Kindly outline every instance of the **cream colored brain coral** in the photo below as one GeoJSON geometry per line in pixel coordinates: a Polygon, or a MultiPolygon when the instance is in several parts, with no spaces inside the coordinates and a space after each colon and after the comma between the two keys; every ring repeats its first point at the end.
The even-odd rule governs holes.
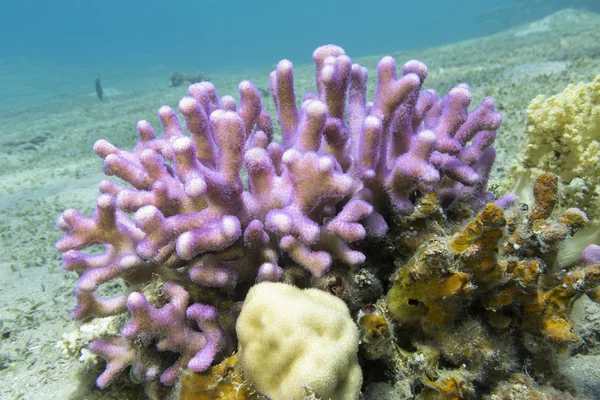
{"type": "Polygon", "coordinates": [[[600,213],[600,74],[591,82],[568,86],[563,92],[547,98],[541,95],[533,99],[527,110],[528,119],[524,150],[520,155],[517,162],[511,169],[509,173],[514,182],[517,177],[527,176],[527,180],[544,172],[550,172],[559,176],[566,187],[564,191],[567,197],[563,200],[566,207],[576,206],[584,210],[595,223],[599,221],[600,213]]]}
{"type": "Polygon", "coordinates": [[[358,331],[344,302],[336,297],[317,289],[301,289],[282,283],[264,282],[251,288],[246,298],[236,325],[244,377],[260,392],[273,400],[300,400],[311,395],[321,400],[358,400],[362,381],[362,371],[357,361],[358,331]]]}

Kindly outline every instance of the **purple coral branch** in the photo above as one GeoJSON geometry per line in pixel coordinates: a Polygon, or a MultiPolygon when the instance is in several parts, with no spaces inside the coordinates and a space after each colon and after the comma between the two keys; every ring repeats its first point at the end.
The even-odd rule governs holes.
{"type": "MultiPolygon", "coordinates": [[[[239,282],[278,281],[287,267],[299,264],[317,278],[327,273],[334,262],[354,268],[366,260],[360,249],[361,241],[382,237],[389,230],[385,215],[394,212],[404,217],[413,211],[415,198],[434,191],[446,205],[462,201],[477,209],[493,199],[486,186],[495,154],[492,146],[502,119],[489,98],[469,113],[472,95],[467,84],[460,84],[440,99],[435,90],[420,91],[429,71],[423,63],[414,59],[405,63],[398,75],[395,60],[386,56],[378,63],[375,96],[371,103],[367,99],[367,69],[352,62],[340,46],[326,45],[314,51],[316,93],[295,94],[292,62],[283,59],[270,76],[271,91],[282,136],[281,144],[274,141],[273,119],[263,106],[259,90],[249,80],[239,83],[239,105],[232,96],[219,97],[214,86],[207,82],[193,84],[178,105],[185,122],[184,128],[173,108],[164,106],[157,110],[164,134],[161,138],[146,120],[136,124],[140,140],[130,153],[100,139],[93,149],[104,161],[104,172],[124,180],[125,185],[103,180],[94,215],[89,219],[73,209],[66,210],[56,223],[67,234],[56,243],[66,269],[81,274],[75,294],[78,302],[72,316],[77,319],[114,315],[128,309],[133,317],[121,332],[126,339],[148,334],[157,340],[157,349],[181,354],[177,362],[161,374],[162,383],[172,384],[183,367],[206,370],[226,343],[214,309],[208,305],[193,304],[183,287],[188,284],[231,292],[239,282]],[[154,271],[181,282],[169,281],[162,288],[169,302],[156,309],[141,292],[104,299],[95,293],[99,285],[120,277],[135,285],[148,281],[154,271]],[[105,247],[101,254],[87,254],[81,250],[98,243],[105,247]],[[193,319],[199,329],[188,324],[193,319]]],[[[119,371],[130,365],[145,379],[155,379],[159,374],[158,366],[141,366],[139,354],[145,349],[133,348],[121,339],[95,341],[90,347],[107,361],[107,369],[97,384],[104,388],[119,371]]]]}
{"type": "Polygon", "coordinates": [[[198,304],[194,304],[188,307],[189,295],[181,286],[171,280],[163,285],[162,291],[169,300],[162,308],[156,308],[149,304],[144,295],[138,292],[131,293],[127,299],[127,307],[131,314],[131,321],[123,327],[121,333],[125,338],[132,339],[142,334],[150,335],[158,340],[156,346],[159,351],[170,351],[181,354],[179,359],[161,374],[160,380],[163,384],[172,385],[177,378],[181,369],[187,367],[197,372],[203,371],[209,367],[218,352],[225,348],[227,341],[225,334],[219,325],[216,310],[210,306],[198,304]],[[195,320],[201,331],[194,330],[185,323],[186,318],[195,320]]]}

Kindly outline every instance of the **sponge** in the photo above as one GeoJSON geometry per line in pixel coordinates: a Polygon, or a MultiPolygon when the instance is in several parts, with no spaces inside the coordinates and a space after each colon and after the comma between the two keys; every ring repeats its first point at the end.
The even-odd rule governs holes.
{"type": "Polygon", "coordinates": [[[244,376],[259,392],[273,400],[300,400],[310,396],[323,400],[358,400],[362,381],[362,372],[357,360],[358,340],[358,330],[352,319],[345,303],[337,297],[317,289],[300,289],[283,283],[263,282],[251,288],[245,300],[236,325],[239,344],[238,348],[244,376]]]}

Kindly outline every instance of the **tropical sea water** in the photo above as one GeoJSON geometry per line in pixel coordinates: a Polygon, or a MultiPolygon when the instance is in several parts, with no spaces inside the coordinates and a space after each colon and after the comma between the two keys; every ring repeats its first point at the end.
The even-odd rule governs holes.
{"type": "Polygon", "coordinates": [[[142,87],[163,82],[172,70],[226,71],[255,66],[270,66],[285,57],[296,63],[309,63],[312,50],[322,44],[333,43],[340,45],[353,57],[446,44],[495,32],[517,24],[540,18],[562,8],[577,7],[600,11],[600,2],[593,0],[505,0],[490,2],[476,0],[412,2],[388,0],[373,2],[367,0],[331,1],[315,0],[293,1],[260,0],[256,1],[207,1],[185,0],[170,2],[151,0],[69,0],[53,1],[31,0],[26,2],[6,1],[2,8],[0,31],[0,111],[89,90],[98,73],[107,85],[123,88],[142,87]]]}
{"type": "MultiPolygon", "coordinates": [[[[95,124],[94,120],[110,119],[125,100],[118,104],[110,98],[124,92],[130,98],[141,92],[150,98],[156,90],[156,103],[163,102],[176,107],[175,89],[165,96],[171,71],[202,72],[209,76],[229,74],[244,76],[246,70],[263,69],[270,71],[279,60],[286,58],[298,65],[311,63],[312,50],[330,42],[342,46],[352,58],[428,48],[482,37],[542,18],[567,7],[600,12],[600,0],[508,0],[492,1],[462,0],[433,0],[426,2],[347,0],[305,0],[300,2],[267,0],[245,1],[190,1],[161,2],[154,0],[71,0],[18,2],[5,0],[0,11],[0,232],[0,305],[11,294],[7,307],[0,307],[0,398],[10,393],[9,399],[62,399],[47,393],[63,393],[50,382],[56,376],[34,365],[42,359],[53,367],[58,351],[53,347],[68,328],[69,312],[73,305],[74,273],[69,281],[61,282],[59,256],[52,247],[59,234],[52,220],[74,201],[86,196],[89,215],[101,169],[101,162],[90,149],[94,140],[114,134],[111,124],[95,124]],[[63,159],[62,151],[86,158],[82,163],[60,169],[54,159],[43,174],[47,174],[50,188],[45,187],[44,177],[20,179],[42,164],[48,147],[63,159]],[[30,257],[22,249],[42,242],[46,245],[41,257],[31,257],[24,263],[21,257],[30,257]],[[63,139],[78,122],[79,117],[86,120],[85,129],[77,130],[84,138],[63,139]],[[94,82],[98,76],[105,90],[106,102],[101,104],[95,97],[94,82]],[[26,197],[35,195],[18,188],[29,184],[37,190],[35,200],[41,202],[39,207],[26,197]],[[78,115],[64,114],[55,119],[53,113],[66,107],[77,108],[78,115]],[[20,324],[28,325],[22,343],[15,344],[20,324]],[[45,331],[46,342],[35,342],[34,330],[45,331]],[[62,293],[61,299],[48,300],[50,290],[62,293]],[[54,312],[42,311],[41,298],[45,299],[54,312]],[[41,329],[26,323],[28,319],[46,324],[41,329]],[[14,378],[30,380],[28,384],[18,383],[13,391],[14,378]],[[48,207],[31,218],[30,209],[48,207]],[[13,114],[22,120],[17,126],[2,121],[14,122],[13,114]],[[83,194],[72,188],[80,186],[88,190],[83,194]],[[30,120],[39,131],[28,129],[30,120]],[[22,279],[29,274],[35,278],[31,281],[22,279]],[[52,143],[58,132],[64,136],[52,143]],[[13,235],[5,233],[11,229],[20,233],[13,235]],[[73,187],[63,188],[66,179],[73,187]],[[63,318],[53,326],[51,320],[63,318]],[[12,290],[11,285],[23,287],[12,290]]],[[[522,62],[500,73],[509,86],[526,76],[530,80],[555,70],[565,71],[572,61],[558,58],[536,62],[522,62]]],[[[131,105],[133,110],[126,121],[121,114],[115,125],[128,143],[135,140],[135,122],[142,118],[156,119],[156,109],[141,103],[131,105]]],[[[56,385],[66,386],[70,379],[63,376],[56,385]]],[[[436,71],[439,77],[443,66],[437,65],[436,71]]],[[[69,365],[77,363],[76,357],[71,357],[69,365]]],[[[95,377],[89,373],[88,386],[95,377]]],[[[548,95],[561,90],[548,90],[548,95]]]]}

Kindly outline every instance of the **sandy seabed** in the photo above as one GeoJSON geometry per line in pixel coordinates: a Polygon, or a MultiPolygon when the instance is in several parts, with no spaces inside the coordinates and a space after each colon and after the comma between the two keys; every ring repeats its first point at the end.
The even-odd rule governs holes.
{"type": "MultiPolygon", "coordinates": [[[[164,104],[174,107],[186,92],[186,87],[169,88],[165,77],[165,85],[154,84],[145,89],[126,90],[115,85],[106,89],[106,102],[100,102],[92,92],[62,96],[40,105],[14,107],[0,116],[0,399],[64,400],[137,398],[110,390],[99,391],[93,383],[103,366],[87,369],[74,357],[65,357],[57,342],[76,325],[68,315],[76,303],[72,293],[77,275],[63,271],[53,243],[63,234],[55,228],[54,221],[66,207],[76,208],[90,216],[96,199],[99,181],[103,179],[102,162],[91,150],[95,140],[103,138],[124,149],[131,149],[137,141],[135,125],[139,119],[147,119],[158,129],[157,109],[164,104]]],[[[525,110],[530,100],[538,94],[552,95],[563,90],[567,84],[592,80],[600,71],[600,15],[570,10],[566,10],[539,21],[491,36],[440,47],[412,51],[392,52],[399,65],[412,58],[423,60],[429,67],[429,76],[424,86],[444,93],[457,83],[468,82],[472,89],[476,105],[485,96],[494,97],[504,121],[496,143],[498,154],[493,178],[501,181],[505,169],[518,154],[525,124],[525,110]]],[[[274,66],[244,74],[210,77],[220,94],[237,95],[237,83],[243,79],[251,79],[259,88],[268,89],[268,73],[274,66]]],[[[299,65],[294,70],[297,93],[313,90],[313,65],[299,65]]],[[[352,59],[370,69],[369,99],[373,94],[377,56],[352,59]]],[[[274,115],[271,100],[263,99],[269,106],[269,111],[274,115]]],[[[398,43],[398,47],[407,47],[407,43],[398,43]]]]}

